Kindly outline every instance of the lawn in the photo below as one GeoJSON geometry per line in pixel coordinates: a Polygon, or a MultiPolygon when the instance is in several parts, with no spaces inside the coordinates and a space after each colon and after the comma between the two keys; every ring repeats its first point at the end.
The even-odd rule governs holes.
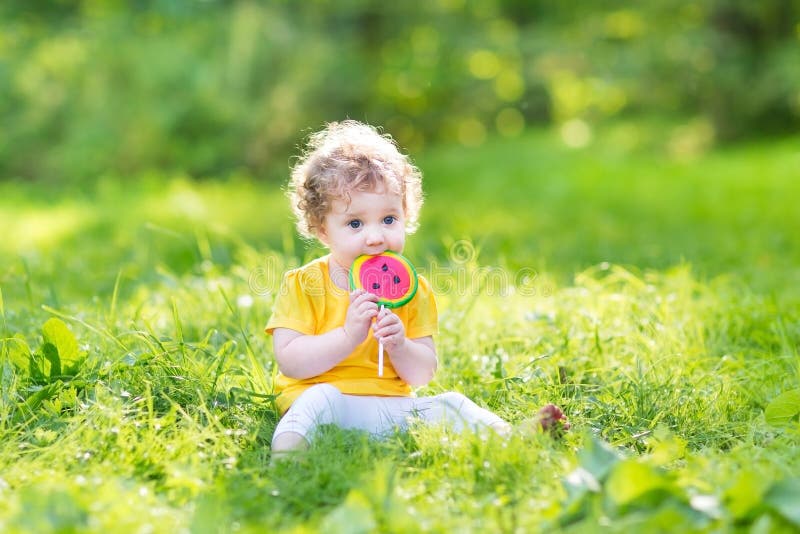
{"type": "Polygon", "coordinates": [[[346,532],[727,531],[794,532],[800,527],[800,240],[800,152],[797,137],[677,155],[659,148],[656,124],[619,124],[599,132],[589,147],[568,150],[553,131],[533,131],[515,140],[491,139],[479,149],[440,145],[416,157],[425,175],[426,200],[419,234],[410,237],[406,253],[433,282],[440,308],[439,374],[420,394],[456,389],[520,425],[509,439],[420,427],[377,443],[360,434],[329,429],[302,459],[270,466],[269,442],[277,418],[270,390],[274,367],[271,344],[262,331],[282,272],[322,252],[296,238],[281,185],[234,175],[203,181],[158,172],[122,179],[107,175],[85,190],[16,181],[0,183],[0,448],[0,532],[346,532]],[[521,422],[549,400],[564,407],[574,429],[559,442],[532,431],[521,422]]]}

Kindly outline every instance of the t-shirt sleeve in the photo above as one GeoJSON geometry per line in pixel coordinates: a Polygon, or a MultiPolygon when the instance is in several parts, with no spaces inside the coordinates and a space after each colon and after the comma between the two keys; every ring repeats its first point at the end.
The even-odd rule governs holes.
{"type": "Polygon", "coordinates": [[[411,339],[419,338],[434,335],[438,333],[438,316],[435,299],[429,283],[426,279],[420,276],[417,293],[410,304],[408,323],[406,330],[406,336],[411,339]]]}
{"type": "Polygon", "coordinates": [[[308,290],[308,276],[303,276],[303,272],[299,270],[294,270],[286,273],[283,278],[279,292],[274,302],[271,316],[265,328],[266,334],[272,334],[276,328],[288,328],[307,335],[315,333],[313,297],[313,291],[308,290]]]}

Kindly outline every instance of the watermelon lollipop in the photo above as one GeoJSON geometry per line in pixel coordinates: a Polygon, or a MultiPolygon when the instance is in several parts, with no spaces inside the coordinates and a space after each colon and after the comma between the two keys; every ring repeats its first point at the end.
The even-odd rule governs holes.
{"type": "Polygon", "coordinates": [[[415,296],[418,286],[417,274],[413,266],[403,255],[389,251],[376,255],[360,255],[354,262],[351,268],[349,278],[351,290],[362,289],[379,297],[378,305],[390,308],[397,308],[409,302],[415,296]]]}
{"type": "MultiPolygon", "coordinates": [[[[360,255],[354,262],[350,270],[349,279],[351,290],[362,289],[379,296],[378,305],[382,308],[397,308],[409,302],[415,296],[418,286],[417,274],[413,266],[403,255],[389,251],[376,255],[360,255]]],[[[383,343],[379,345],[378,362],[378,376],[383,376],[383,343]]]]}

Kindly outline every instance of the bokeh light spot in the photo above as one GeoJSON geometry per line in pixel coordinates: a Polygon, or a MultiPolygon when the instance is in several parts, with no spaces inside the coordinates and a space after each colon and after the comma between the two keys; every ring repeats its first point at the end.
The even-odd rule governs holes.
{"type": "Polygon", "coordinates": [[[490,79],[496,77],[500,69],[500,61],[496,54],[487,50],[478,50],[469,55],[468,61],[469,72],[475,77],[479,79],[490,79]]]}
{"type": "Polygon", "coordinates": [[[562,124],[560,131],[561,138],[565,145],[571,148],[582,148],[586,146],[591,142],[592,136],[592,132],[590,126],[584,121],[580,119],[571,119],[562,124]]]}
{"type": "Polygon", "coordinates": [[[606,34],[613,38],[625,40],[634,38],[643,35],[646,29],[644,21],[637,12],[630,10],[621,10],[610,13],[606,17],[604,23],[606,34]]]}
{"type": "Polygon", "coordinates": [[[465,2],[464,0],[438,0],[438,4],[442,11],[457,11],[463,9],[465,2]]]}
{"type": "Polygon", "coordinates": [[[519,34],[516,24],[509,20],[500,18],[490,22],[488,33],[493,42],[503,46],[513,45],[518,38],[519,34]]]}
{"type": "Polygon", "coordinates": [[[515,108],[505,108],[499,112],[496,118],[496,127],[498,132],[505,137],[516,137],[522,132],[525,126],[525,120],[522,114],[515,108]]]}
{"type": "Polygon", "coordinates": [[[476,118],[466,118],[459,123],[457,133],[458,139],[464,146],[473,147],[479,146],[485,141],[486,135],[486,130],[482,122],[476,118]]]}
{"type": "Polygon", "coordinates": [[[678,127],[673,131],[667,146],[670,156],[679,161],[690,161],[702,155],[706,152],[713,146],[716,136],[716,132],[712,123],[706,118],[700,117],[678,127]]]}
{"type": "Polygon", "coordinates": [[[416,26],[411,33],[411,45],[415,55],[419,58],[434,56],[438,53],[440,38],[439,32],[434,28],[430,26],[416,26]]]}
{"type": "Polygon", "coordinates": [[[524,93],[525,87],[522,77],[516,72],[512,70],[503,70],[496,79],[494,85],[494,89],[497,96],[501,99],[510,102],[512,102],[520,99],[524,93]]]}

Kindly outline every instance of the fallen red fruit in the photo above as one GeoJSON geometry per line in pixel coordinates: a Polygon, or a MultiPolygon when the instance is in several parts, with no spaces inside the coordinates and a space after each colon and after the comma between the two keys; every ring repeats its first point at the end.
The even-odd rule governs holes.
{"type": "Polygon", "coordinates": [[[543,430],[555,433],[559,433],[570,429],[570,424],[563,412],[559,407],[553,404],[548,404],[541,408],[538,413],[540,424],[543,430]]]}

